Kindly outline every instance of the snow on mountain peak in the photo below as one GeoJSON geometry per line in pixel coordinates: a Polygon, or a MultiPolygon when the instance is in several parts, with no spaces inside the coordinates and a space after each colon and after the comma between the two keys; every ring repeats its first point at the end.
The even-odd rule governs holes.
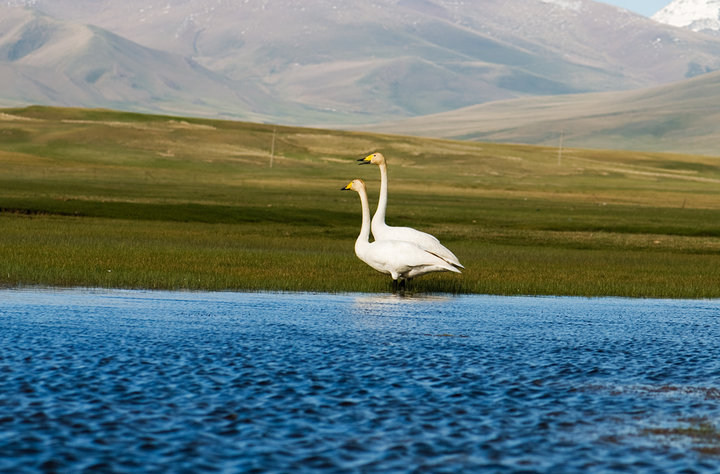
{"type": "Polygon", "coordinates": [[[651,17],[656,21],[674,26],[687,28],[696,31],[709,30],[720,31],[720,0],[675,0],[651,17]]]}

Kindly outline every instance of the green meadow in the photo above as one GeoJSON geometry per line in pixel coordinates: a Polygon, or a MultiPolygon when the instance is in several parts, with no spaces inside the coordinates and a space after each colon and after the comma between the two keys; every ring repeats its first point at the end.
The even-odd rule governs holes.
{"type": "Polygon", "coordinates": [[[0,287],[42,286],[212,290],[367,292],[389,292],[390,280],[356,258],[353,248],[360,226],[360,204],[356,193],[339,192],[353,177],[365,179],[374,211],[379,185],[379,170],[374,166],[358,166],[356,160],[374,151],[382,151],[388,160],[389,186],[388,224],[412,226],[436,235],[466,265],[463,274],[430,274],[414,281],[415,292],[699,298],[720,298],[720,157],[573,149],[479,143],[94,110],[32,107],[0,111],[0,287]]]}

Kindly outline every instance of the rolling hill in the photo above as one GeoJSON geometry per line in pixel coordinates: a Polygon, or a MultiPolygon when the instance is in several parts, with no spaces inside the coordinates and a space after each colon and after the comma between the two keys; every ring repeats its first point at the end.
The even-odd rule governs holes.
{"type": "Polygon", "coordinates": [[[562,138],[565,146],[638,150],[665,151],[720,155],[720,112],[715,98],[720,97],[720,73],[716,72],[673,84],[632,91],[527,98],[483,104],[446,113],[383,124],[365,128],[392,133],[485,141],[524,143],[557,146],[562,138]]]}

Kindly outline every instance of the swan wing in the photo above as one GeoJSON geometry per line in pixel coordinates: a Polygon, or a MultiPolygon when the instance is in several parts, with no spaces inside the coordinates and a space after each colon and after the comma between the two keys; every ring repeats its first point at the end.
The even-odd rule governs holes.
{"type": "Polygon", "coordinates": [[[435,255],[452,265],[459,268],[464,268],[452,251],[443,246],[437,238],[430,234],[408,227],[396,227],[384,225],[373,225],[372,228],[373,237],[377,240],[394,240],[410,242],[435,255]]]}
{"type": "Polygon", "coordinates": [[[389,273],[396,279],[396,275],[409,278],[431,272],[442,271],[460,272],[457,268],[435,255],[410,242],[390,240],[372,242],[360,258],[373,268],[384,273],[389,273]]]}

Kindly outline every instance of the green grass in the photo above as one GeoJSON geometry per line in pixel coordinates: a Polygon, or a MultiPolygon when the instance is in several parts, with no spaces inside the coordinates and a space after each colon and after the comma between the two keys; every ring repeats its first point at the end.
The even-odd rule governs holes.
{"type": "Polygon", "coordinates": [[[561,164],[554,148],[473,143],[91,110],[34,107],[0,112],[0,286],[34,285],[180,289],[378,292],[390,289],[389,277],[376,272],[357,259],[352,248],[361,222],[358,196],[338,190],[357,176],[367,181],[373,207],[379,186],[379,172],[374,166],[357,166],[355,159],[375,150],[384,152],[389,162],[390,188],[388,223],[408,225],[433,233],[457,254],[466,267],[462,275],[433,273],[413,282],[417,292],[712,298],[720,297],[720,160],[713,157],[591,150],[565,150],[561,164]],[[273,136],[276,150],[270,167],[273,136]]]}

